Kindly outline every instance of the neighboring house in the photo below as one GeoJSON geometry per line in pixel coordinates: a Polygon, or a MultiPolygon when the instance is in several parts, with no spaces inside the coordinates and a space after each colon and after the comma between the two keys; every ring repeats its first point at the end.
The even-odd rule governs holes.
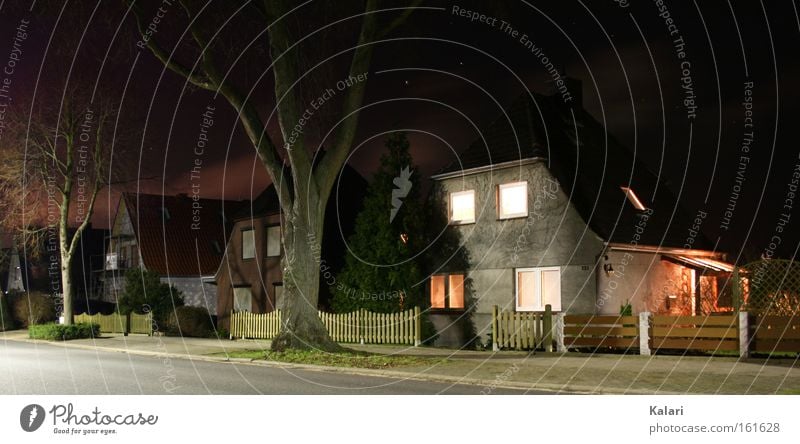
{"type": "Polygon", "coordinates": [[[431,318],[440,334],[439,344],[463,343],[465,339],[455,320],[468,314],[474,329],[485,338],[491,331],[491,315],[494,304],[507,311],[543,311],[548,303],[555,312],[619,314],[622,306],[630,302],[633,312],[698,314],[731,309],[730,292],[724,287],[732,267],[724,262],[724,255],[710,252],[707,240],[699,233],[705,213],[689,216],[661,180],[604,130],[603,126],[582,108],[565,106],[559,94],[547,96],[537,94],[518,98],[503,115],[482,131],[482,137],[460,155],[458,160],[433,177],[451,227],[458,234],[469,258],[469,268],[452,273],[437,273],[430,278],[431,318]],[[464,308],[474,302],[472,314],[464,308]]]}
{"type": "Polygon", "coordinates": [[[185,305],[206,307],[212,314],[216,313],[216,289],[213,284],[214,276],[222,261],[229,226],[226,222],[226,216],[238,210],[239,202],[197,198],[188,195],[168,196],[128,193],[122,193],[109,237],[103,270],[103,299],[114,303],[123,290],[126,270],[141,268],[156,272],[161,276],[161,281],[177,288],[183,294],[185,305]]]}
{"type": "MultiPolygon", "coordinates": [[[[4,291],[36,291],[52,294],[60,294],[61,277],[59,269],[60,255],[57,234],[55,229],[46,234],[39,246],[39,251],[25,251],[17,244],[8,239],[2,253],[0,277],[4,291]]],[[[93,299],[97,288],[96,275],[92,272],[102,265],[102,258],[105,250],[104,243],[108,231],[103,229],[94,229],[90,224],[83,232],[72,263],[72,280],[75,299],[75,311],[85,310],[89,300],[93,299]]],[[[74,235],[74,228],[70,228],[70,235],[74,235]]]]}
{"type": "MultiPolygon", "coordinates": [[[[228,326],[229,315],[233,311],[248,311],[256,313],[264,313],[283,308],[283,286],[281,262],[284,253],[281,240],[281,210],[277,194],[273,185],[269,185],[255,200],[242,205],[239,212],[232,218],[233,226],[225,253],[225,258],[216,274],[218,324],[224,328],[228,326]]],[[[346,166],[332,193],[326,208],[326,219],[320,256],[322,260],[319,307],[326,309],[331,295],[325,276],[333,276],[343,266],[346,249],[345,239],[353,232],[356,217],[360,210],[367,185],[365,180],[352,167],[346,166]]]]}

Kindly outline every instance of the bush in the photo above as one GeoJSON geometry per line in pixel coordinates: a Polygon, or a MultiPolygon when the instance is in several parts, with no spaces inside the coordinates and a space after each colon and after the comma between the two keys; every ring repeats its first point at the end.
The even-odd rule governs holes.
{"type": "Polygon", "coordinates": [[[167,324],[167,333],[171,335],[178,335],[186,337],[215,337],[214,325],[207,309],[203,307],[182,306],[176,308],[169,318],[167,324]]]}
{"type": "Polygon", "coordinates": [[[160,323],[168,320],[175,307],[183,306],[184,302],[181,292],[168,284],[162,283],[158,274],[154,272],[136,269],[131,269],[126,273],[124,291],[119,300],[120,311],[124,314],[134,312],[141,313],[152,312],[155,320],[160,323]]]}
{"type": "Polygon", "coordinates": [[[48,324],[29,325],[29,337],[32,339],[57,340],[66,340],[90,338],[100,336],[100,325],[92,323],[79,323],[71,325],[64,325],[52,323],[46,323],[48,324]]]}
{"type": "Polygon", "coordinates": [[[13,319],[17,327],[21,328],[25,328],[35,324],[40,324],[56,321],[55,303],[52,297],[44,293],[32,291],[33,292],[14,292],[8,294],[8,301],[13,319]]]}

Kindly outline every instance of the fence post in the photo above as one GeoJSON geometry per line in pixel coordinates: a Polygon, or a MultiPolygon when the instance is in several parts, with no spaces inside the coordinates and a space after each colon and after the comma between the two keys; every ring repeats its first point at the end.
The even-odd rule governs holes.
{"type": "Polygon", "coordinates": [[[498,338],[498,306],[494,304],[492,315],[492,351],[499,351],[498,338]]]}
{"type": "Polygon", "coordinates": [[[741,282],[739,276],[739,266],[734,266],[731,280],[732,280],[731,288],[732,292],[732,302],[734,310],[738,312],[741,308],[741,282]]]}
{"type": "Polygon", "coordinates": [[[417,306],[414,307],[415,323],[415,341],[414,346],[416,347],[421,345],[421,325],[420,308],[417,306]]]}
{"type": "Polygon", "coordinates": [[[565,344],[564,337],[564,313],[556,313],[555,335],[556,347],[557,352],[564,353],[567,351],[565,344]]]}
{"type": "Polygon", "coordinates": [[[553,336],[552,307],[549,303],[545,306],[545,310],[543,318],[543,325],[544,335],[543,339],[544,345],[544,350],[547,352],[552,352],[553,348],[552,346],[553,340],[553,336]]]}
{"type": "Polygon", "coordinates": [[[649,345],[649,334],[650,320],[651,312],[639,312],[639,345],[640,355],[649,356],[651,355],[651,351],[649,345]]]}
{"type": "Polygon", "coordinates": [[[749,316],[748,312],[738,312],[739,320],[738,324],[739,332],[739,354],[740,358],[744,359],[749,357],[749,316]]]}

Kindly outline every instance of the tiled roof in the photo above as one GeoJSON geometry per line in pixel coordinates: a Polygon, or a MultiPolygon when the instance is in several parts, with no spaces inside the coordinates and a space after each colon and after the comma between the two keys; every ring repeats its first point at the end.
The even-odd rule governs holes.
{"type": "Polygon", "coordinates": [[[209,199],[195,200],[187,195],[165,196],[146,194],[124,193],[123,198],[128,209],[142,259],[145,267],[164,276],[202,276],[215,274],[222,260],[229,228],[223,216],[228,217],[239,209],[240,202],[209,199]]]}
{"type": "MultiPolygon", "coordinates": [[[[585,221],[598,235],[608,242],[629,243],[635,239],[637,225],[641,220],[641,213],[634,209],[620,187],[631,187],[653,213],[639,237],[639,244],[679,247],[685,243],[692,220],[679,203],[671,190],[628,149],[615,140],[596,119],[580,107],[573,108],[563,104],[560,94],[549,96],[535,94],[520,96],[500,117],[482,130],[483,136],[461,153],[458,160],[445,167],[440,173],[455,173],[465,170],[538,157],[546,159],[548,167],[585,221]]],[[[711,248],[710,242],[700,233],[693,244],[694,248],[711,248]]]]}

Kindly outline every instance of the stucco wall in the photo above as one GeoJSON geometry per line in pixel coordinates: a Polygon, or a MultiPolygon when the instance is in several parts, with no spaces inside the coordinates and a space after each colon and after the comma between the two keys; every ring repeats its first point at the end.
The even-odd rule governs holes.
{"type": "Polygon", "coordinates": [[[206,307],[213,316],[217,311],[217,290],[216,286],[208,283],[203,283],[199,277],[173,277],[169,279],[162,276],[161,281],[172,285],[183,294],[184,304],[188,306],[206,307]]]}
{"type": "Polygon", "coordinates": [[[451,227],[458,232],[470,258],[471,265],[468,275],[472,280],[473,296],[478,303],[472,320],[477,332],[486,331],[491,322],[491,313],[493,304],[512,311],[515,307],[515,268],[559,266],[561,270],[562,309],[575,313],[593,313],[596,297],[595,265],[604,243],[584,222],[570,201],[564,189],[549,172],[542,160],[533,163],[440,180],[444,197],[453,192],[475,189],[476,223],[451,227]],[[497,185],[524,180],[528,182],[528,217],[498,221],[496,205],[497,185]]]}
{"type": "Polygon", "coordinates": [[[598,295],[597,302],[598,312],[604,314],[619,314],[621,305],[629,302],[634,313],[647,311],[654,313],[687,314],[691,313],[694,290],[691,279],[692,270],[662,259],[660,254],[641,252],[608,251],[608,260],[602,261],[611,265],[614,271],[609,274],[601,270],[598,274],[598,295]],[[668,298],[671,294],[675,298],[668,298]]]}

